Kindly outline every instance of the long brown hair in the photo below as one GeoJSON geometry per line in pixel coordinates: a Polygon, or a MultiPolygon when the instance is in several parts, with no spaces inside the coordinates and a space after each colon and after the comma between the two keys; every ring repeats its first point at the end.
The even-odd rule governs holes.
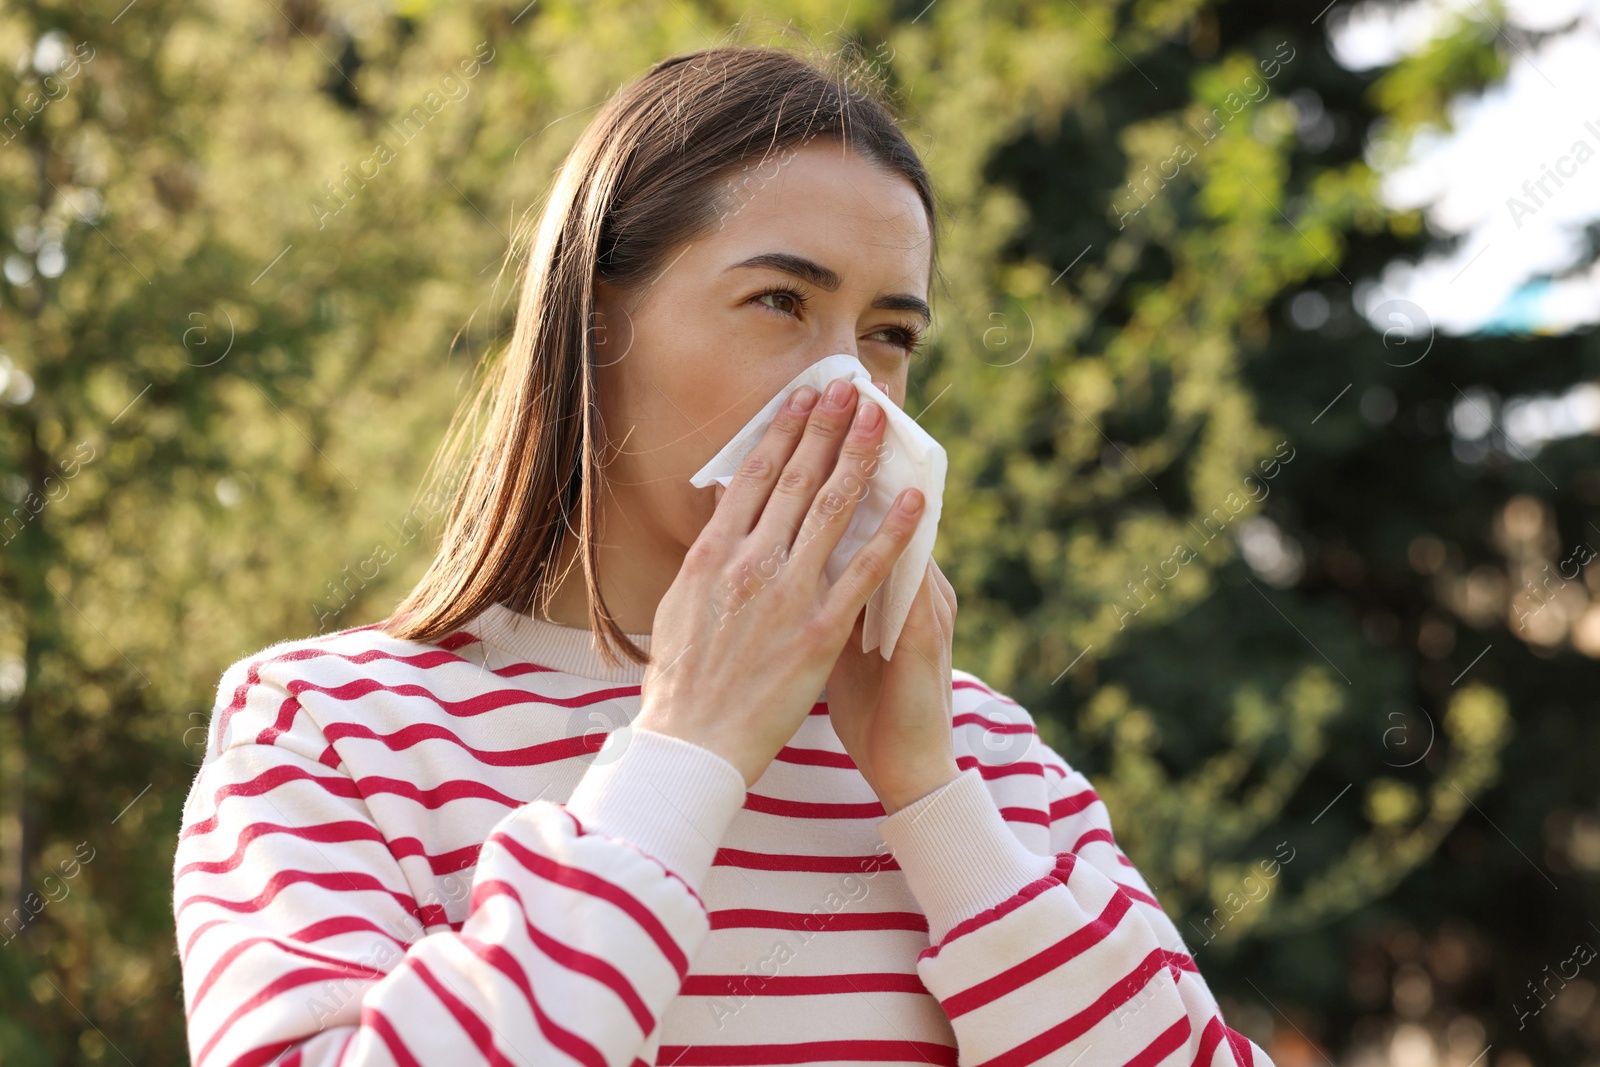
{"type": "Polygon", "coordinates": [[[596,540],[604,463],[591,320],[597,277],[627,291],[648,283],[671,251],[712,227],[726,198],[721,179],[753,160],[765,162],[791,146],[829,136],[913,184],[929,214],[930,232],[936,219],[934,194],[926,170],[890,111],[885,92],[864,63],[837,52],[806,59],[780,48],[722,46],[665,59],[614,94],[567,155],[538,221],[524,271],[510,345],[454,419],[430,469],[429,484],[455,480],[438,551],[429,568],[381,628],[392,637],[428,642],[451,633],[497,601],[520,613],[542,612],[556,586],[563,535],[576,515],[593,632],[603,634],[602,657],[614,667],[613,642],[636,664],[650,661],[614,620],[600,593],[596,540]],[[455,479],[464,434],[487,406],[488,418],[461,477],[455,479]]]}

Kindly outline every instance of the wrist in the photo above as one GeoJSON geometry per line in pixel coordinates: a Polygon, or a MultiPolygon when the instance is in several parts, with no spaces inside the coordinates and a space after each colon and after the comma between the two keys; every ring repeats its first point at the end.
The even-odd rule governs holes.
{"type": "Polygon", "coordinates": [[[627,842],[658,861],[698,891],[711,867],[717,843],[742,804],[745,793],[736,768],[702,746],[634,725],[613,730],[563,806],[587,829],[627,842]]]}
{"type": "Polygon", "coordinates": [[[653,705],[646,703],[632,722],[633,726],[695,745],[716,755],[739,771],[748,789],[760,772],[750,766],[739,737],[714,723],[703,729],[653,705]]]}
{"type": "Polygon", "coordinates": [[[934,769],[911,778],[875,789],[887,815],[891,815],[940,789],[956,779],[961,773],[953,758],[934,764],[934,769]]]}

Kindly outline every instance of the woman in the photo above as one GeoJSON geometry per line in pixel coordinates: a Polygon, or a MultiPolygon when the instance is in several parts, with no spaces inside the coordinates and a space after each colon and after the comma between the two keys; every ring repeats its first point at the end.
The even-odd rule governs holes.
{"type": "Polygon", "coordinates": [[[175,906],[194,1064],[474,1063],[695,1064],[885,1063],[1266,1064],[1261,1051],[1226,1025],[1176,930],[1113,840],[1107,812],[1085,779],[1040,741],[1025,710],[950,663],[956,596],[932,562],[891,659],[861,651],[864,606],[911,536],[923,501],[911,489],[836,584],[821,569],[856,506],[851,479],[870,475],[886,420],[854,390],[796,393],[724,494],[691,488],[689,478],[788,381],[824,356],[853,353],[897,403],[928,312],[936,206],[925,169],[878,98],[781,50],[717,48],[665,61],[619,92],[580,138],[556,181],[532,245],[511,346],[484,392],[491,414],[454,497],[438,558],[393,616],[381,624],[274,645],[224,673],[204,763],[188,799],[175,869],[175,906]]]}

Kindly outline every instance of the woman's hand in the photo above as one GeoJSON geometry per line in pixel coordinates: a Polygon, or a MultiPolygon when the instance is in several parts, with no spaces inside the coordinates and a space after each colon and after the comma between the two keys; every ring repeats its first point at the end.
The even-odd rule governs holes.
{"type": "Polygon", "coordinates": [[[857,391],[841,378],[809,412],[794,400],[817,398],[814,388],[797,389],[736,473],[657,608],[652,631],[651,659],[641,684],[641,709],[633,724],[698,744],[729,760],[751,786],[811,711],[868,598],[887,576],[913,535],[923,502],[919,491],[907,489],[873,537],[858,551],[837,583],[829,583],[823,568],[864,495],[861,471],[872,472],[887,422],[877,405],[866,401],[856,413],[857,391]]]}
{"type": "MultiPolygon", "coordinates": [[[[861,653],[865,608],[859,616],[828,681],[830,719],[846,750],[890,814],[942,786],[959,774],[953,751],[951,673],[956,595],[931,556],[924,579],[900,634],[893,659],[884,662],[880,652],[861,653]]],[[[876,380],[874,384],[887,395],[890,383],[876,380]]]]}
{"type": "Polygon", "coordinates": [[[827,702],[833,726],[845,749],[890,815],[959,776],[952,739],[952,647],[957,600],[954,591],[930,556],[924,578],[889,661],[877,650],[861,652],[866,609],[861,611],[827,681],[827,702]]]}

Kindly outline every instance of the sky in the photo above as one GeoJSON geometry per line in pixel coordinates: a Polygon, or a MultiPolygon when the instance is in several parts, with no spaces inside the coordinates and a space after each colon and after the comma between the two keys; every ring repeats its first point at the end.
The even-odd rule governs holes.
{"type": "Polygon", "coordinates": [[[1399,151],[1379,135],[1369,144],[1368,159],[1383,177],[1382,198],[1394,208],[1423,208],[1430,231],[1455,244],[1418,262],[1395,261],[1373,285],[1361,286],[1360,302],[1370,318],[1386,301],[1407,300],[1423,310],[1412,333],[1564,333],[1600,322],[1600,264],[1582,267],[1585,225],[1600,224],[1600,0],[1504,0],[1503,21],[1486,0],[1420,0],[1391,4],[1340,3],[1327,14],[1334,57],[1356,71],[1386,65],[1421,48],[1463,18],[1494,28],[1509,65],[1507,79],[1480,96],[1459,99],[1451,106],[1450,129],[1426,131],[1399,151]]]}

